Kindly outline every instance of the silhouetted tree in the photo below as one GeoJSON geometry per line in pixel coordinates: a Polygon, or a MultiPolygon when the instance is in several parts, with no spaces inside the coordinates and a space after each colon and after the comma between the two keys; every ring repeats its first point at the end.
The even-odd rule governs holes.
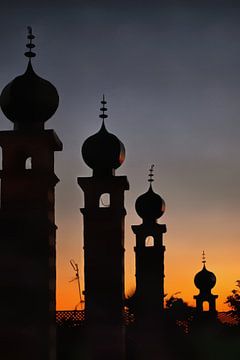
{"type": "Polygon", "coordinates": [[[194,314],[195,308],[192,307],[187,304],[183,299],[176,296],[177,293],[172,295],[171,294],[170,298],[166,299],[166,308],[173,319],[181,321],[187,320],[190,320],[193,314],[194,314]]]}
{"type": "Polygon", "coordinates": [[[228,296],[226,301],[225,303],[232,309],[231,311],[232,315],[238,322],[240,325],[240,280],[237,280],[236,283],[237,289],[233,289],[232,292],[232,294],[228,296]]]}

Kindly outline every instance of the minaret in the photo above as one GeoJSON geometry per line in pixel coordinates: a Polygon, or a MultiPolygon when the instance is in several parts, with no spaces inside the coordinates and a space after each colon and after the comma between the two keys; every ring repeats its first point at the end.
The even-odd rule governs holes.
{"type": "Polygon", "coordinates": [[[207,313],[214,315],[216,314],[216,300],[218,297],[218,295],[214,295],[211,293],[211,289],[215,286],[216,282],[216,278],[215,274],[211,272],[206,269],[206,260],[204,251],[203,250],[202,259],[203,266],[202,270],[195,275],[194,280],[195,286],[200,290],[199,294],[194,296],[194,298],[196,301],[196,310],[198,315],[200,315],[204,313],[206,313],[203,308],[203,303],[206,302],[209,304],[209,310],[207,313]]]}
{"type": "Polygon", "coordinates": [[[33,69],[31,59],[36,55],[32,50],[35,46],[32,42],[34,36],[29,26],[28,42],[27,46],[28,50],[25,54],[28,58],[28,65],[24,74],[16,77],[3,89],[0,99],[1,108],[6,117],[14,123],[14,130],[0,132],[0,145],[2,149],[1,192],[0,225],[0,285],[1,289],[0,312],[1,325],[0,336],[2,343],[0,352],[2,359],[34,360],[55,360],[55,280],[56,276],[55,255],[55,240],[56,236],[54,188],[58,180],[54,172],[54,151],[62,151],[62,144],[53,130],[44,130],[44,124],[57,110],[59,99],[56,88],[49,82],[39,77],[33,69]]]}
{"type": "Polygon", "coordinates": [[[124,191],[130,189],[126,176],[115,176],[115,170],[123,163],[125,156],[124,146],[116,136],[108,132],[104,122],[107,117],[106,101],[103,95],[100,118],[102,119],[102,125],[99,131],[87,139],[82,146],[82,155],[85,162],[93,171],[92,177],[78,177],[78,182],[84,193],[84,206],[81,210],[84,218],[84,264],[85,286],[85,304],[86,318],[88,325],[99,329],[95,333],[91,327],[91,348],[94,353],[93,358],[115,359],[122,358],[121,351],[118,339],[113,338],[115,332],[112,327],[118,328],[122,323],[122,318],[124,295],[124,220],[126,213],[124,206],[124,191]],[[104,341],[104,331],[108,334],[104,341]],[[104,343],[106,348],[103,353],[104,343]],[[114,350],[111,353],[111,346],[114,350]]]}
{"type": "Polygon", "coordinates": [[[135,256],[136,260],[136,291],[134,295],[134,301],[136,304],[137,312],[137,316],[149,316],[149,314],[155,315],[159,314],[163,311],[164,293],[164,257],[165,247],[163,244],[163,235],[166,231],[166,225],[157,223],[157,219],[163,215],[165,210],[165,202],[159,195],[154,192],[152,187],[153,177],[153,164],[150,169],[149,178],[150,185],[147,192],[137,198],[135,205],[136,210],[138,214],[142,219],[142,224],[138,225],[133,225],[132,229],[136,236],[135,256]]]}

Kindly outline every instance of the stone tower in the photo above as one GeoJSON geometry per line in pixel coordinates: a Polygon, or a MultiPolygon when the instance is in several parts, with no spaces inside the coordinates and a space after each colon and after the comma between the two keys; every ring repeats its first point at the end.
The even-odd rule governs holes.
{"type": "Polygon", "coordinates": [[[165,247],[163,244],[163,235],[166,231],[166,225],[157,223],[157,219],[161,217],[165,210],[165,204],[163,199],[153,191],[152,185],[153,177],[153,165],[150,170],[149,179],[150,185],[148,191],[137,198],[135,206],[137,213],[142,219],[142,224],[132,226],[132,230],[136,236],[135,256],[136,262],[136,291],[133,297],[133,300],[136,304],[138,316],[146,316],[159,314],[163,311],[164,293],[164,257],[165,247]]]}
{"type": "Polygon", "coordinates": [[[84,206],[81,210],[84,218],[84,264],[85,286],[85,306],[86,318],[88,325],[91,329],[89,338],[92,358],[116,359],[122,359],[123,353],[122,320],[124,300],[124,220],[126,213],[124,206],[124,191],[130,189],[126,176],[115,176],[115,170],[123,163],[125,156],[125,150],[123,145],[117,137],[107,131],[104,121],[107,117],[106,112],[106,102],[103,96],[100,118],[102,118],[102,125],[99,131],[85,141],[82,147],[82,155],[85,162],[93,171],[92,177],[78,177],[78,182],[84,193],[84,206]]]}
{"type": "Polygon", "coordinates": [[[0,145],[2,149],[1,192],[0,225],[0,277],[1,297],[0,304],[1,332],[0,337],[2,341],[1,349],[2,359],[37,360],[55,360],[55,286],[56,268],[55,241],[56,237],[54,189],[58,179],[54,172],[54,151],[62,151],[62,144],[53,130],[44,130],[44,124],[57,110],[59,100],[56,88],[49,82],[41,78],[34,72],[31,61],[35,54],[32,50],[34,48],[32,31],[29,26],[27,50],[25,54],[29,60],[25,73],[15,78],[3,89],[0,99],[1,108],[6,117],[14,123],[14,130],[0,132],[0,145]]]}
{"type": "Polygon", "coordinates": [[[196,287],[200,290],[198,295],[195,295],[194,298],[196,301],[196,310],[198,315],[200,315],[206,312],[203,307],[203,303],[206,302],[208,303],[208,309],[207,313],[210,315],[216,315],[216,300],[218,297],[218,295],[214,295],[211,293],[211,289],[215,286],[216,282],[216,278],[215,274],[207,270],[206,267],[205,253],[203,251],[203,258],[202,260],[203,266],[202,270],[195,275],[194,282],[196,287]]]}

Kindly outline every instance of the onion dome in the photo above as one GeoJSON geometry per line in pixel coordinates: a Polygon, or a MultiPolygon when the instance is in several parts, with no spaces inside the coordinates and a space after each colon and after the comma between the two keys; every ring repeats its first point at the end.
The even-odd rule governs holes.
{"type": "Polygon", "coordinates": [[[135,204],[135,208],[138,215],[142,218],[144,222],[154,222],[164,214],[165,210],[165,203],[161,196],[155,193],[152,188],[151,182],[153,182],[153,164],[150,169],[149,179],[150,185],[148,191],[138,197],[135,204]]]}
{"type": "Polygon", "coordinates": [[[14,129],[27,129],[31,128],[38,129],[44,128],[44,122],[48,120],[54,114],[58,107],[59,101],[59,97],[56,88],[48,81],[38,76],[34,71],[31,62],[31,58],[35,56],[31,49],[35,47],[31,40],[35,38],[32,34],[32,28],[28,26],[29,36],[28,34],[29,43],[26,45],[29,51],[25,52],[25,56],[29,58],[28,66],[24,74],[17,77],[8,84],[3,90],[0,97],[0,105],[5,116],[14,123],[14,129]]]}
{"type": "Polygon", "coordinates": [[[206,261],[205,258],[205,254],[203,251],[203,266],[202,270],[195,275],[194,280],[195,285],[200,291],[201,292],[210,292],[211,289],[215,286],[216,282],[216,278],[215,274],[207,270],[205,265],[206,261]]]}
{"type": "Polygon", "coordinates": [[[102,113],[98,116],[103,119],[102,125],[99,131],[95,134],[86,139],[82,147],[82,155],[85,162],[89,167],[93,169],[93,175],[114,175],[114,170],[121,166],[125,158],[125,150],[124,146],[120,140],[113,134],[108,132],[104,124],[104,120],[108,116],[104,113],[107,109],[105,106],[106,102],[104,96],[101,102],[103,106],[101,108],[102,113]]]}

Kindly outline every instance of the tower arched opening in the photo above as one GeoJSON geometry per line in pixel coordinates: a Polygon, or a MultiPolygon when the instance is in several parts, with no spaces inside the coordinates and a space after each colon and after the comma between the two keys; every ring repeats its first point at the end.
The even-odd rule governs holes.
{"type": "Polygon", "coordinates": [[[145,240],[145,247],[154,247],[154,240],[153,236],[147,236],[145,240]]]}
{"type": "Polygon", "coordinates": [[[27,170],[31,170],[32,168],[32,157],[27,157],[25,161],[25,169],[27,170]]]}
{"type": "Polygon", "coordinates": [[[99,199],[99,207],[102,208],[110,207],[111,201],[110,197],[110,193],[105,193],[101,194],[101,195],[99,199]]]}
{"type": "Polygon", "coordinates": [[[204,312],[208,312],[210,309],[210,305],[208,301],[203,301],[202,306],[202,308],[204,312]]]}

